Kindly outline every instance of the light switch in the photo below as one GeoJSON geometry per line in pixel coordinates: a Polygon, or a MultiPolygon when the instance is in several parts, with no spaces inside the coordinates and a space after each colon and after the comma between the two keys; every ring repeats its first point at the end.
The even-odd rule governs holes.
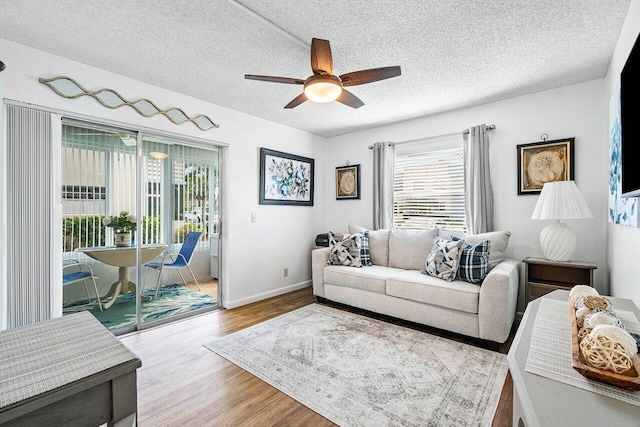
{"type": "Polygon", "coordinates": [[[251,213],[251,222],[256,222],[256,213],[251,213]]]}

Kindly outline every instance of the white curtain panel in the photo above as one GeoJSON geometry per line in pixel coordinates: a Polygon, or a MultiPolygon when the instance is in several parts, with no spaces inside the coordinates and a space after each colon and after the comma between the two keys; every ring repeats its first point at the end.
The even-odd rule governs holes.
{"type": "Polygon", "coordinates": [[[54,140],[60,137],[53,125],[54,120],[60,127],[60,119],[57,115],[20,106],[7,105],[7,113],[6,178],[7,248],[6,252],[7,284],[7,309],[6,326],[11,328],[46,320],[61,313],[61,301],[57,301],[57,293],[61,298],[62,262],[57,260],[61,251],[61,222],[55,207],[60,205],[61,189],[58,180],[53,180],[56,164],[60,159],[53,150],[54,140]],[[51,308],[54,304],[60,307],[57,311],[51,308]]]}
{"type": "Polygon", "coordinates": [[[470,127],[468,133],[464,132],[464,141],[463,145],[464,159],[465,203],[467,230],[468,234],[475,234],[494,231],[494,220],[493,197],[490,175],[489,156],[489,136],[485,124],[470,127]]]}
{"type": "Polygon", "coordinates": [[[383,142],[378,142],[373,145],[374,157],[374,165],[373,169],[374,175],[374,230],[391,228],[393,224],[393,192],[394,170],[395,147],[391,143],[383,142]]]}

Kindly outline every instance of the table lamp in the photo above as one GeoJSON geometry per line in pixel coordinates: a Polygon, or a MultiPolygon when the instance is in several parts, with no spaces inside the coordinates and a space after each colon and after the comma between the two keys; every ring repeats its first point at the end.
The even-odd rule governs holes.
{"type": "Polygon", "coordinates": [[[540,236],[540,242],[545,258],[554,261],[565,261],[569,260],[574,251],[576,244],[576,233],[560,220],[587,218],[594,217],[574,181],[557,181],[545,183],[532,215],[530,219],[547,220],[556,220],[542,230],[540,236]]]}

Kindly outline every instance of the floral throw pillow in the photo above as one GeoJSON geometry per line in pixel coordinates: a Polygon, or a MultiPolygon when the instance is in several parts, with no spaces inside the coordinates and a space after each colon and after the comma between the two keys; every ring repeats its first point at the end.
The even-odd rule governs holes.
{"type": "Polygon", "coordinates": [[[433,244],[432,249],[425,262],[425,268],[422,272],[428,275],[441,278],[447,281],[452,281],[456,278],[461,251],[464,241],[460,240],[447,240],[436,237],[433,244]]]}
{"type": "Polygon", "coordinates": [[[357,267],[362,267],[361,256],[361,242],[363,237],[362,233],[350,234],[342,235],[329,232],[329,248],[330,252],[327,264],[330,265],[339,265],[357,267]]]}

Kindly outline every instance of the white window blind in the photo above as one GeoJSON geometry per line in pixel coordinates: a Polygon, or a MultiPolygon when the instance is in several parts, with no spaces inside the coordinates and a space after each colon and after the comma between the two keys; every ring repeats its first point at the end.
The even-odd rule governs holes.
{"type": "Polygon", "coordinates": [[[105,215],[118,215],[122,210],[136,215],[135,202],[135,138],[123,138],[120,134],[65,124],[62,128],[62,171],[63,251],[70,254],[79,247],[112,245],[111,230],[106,228],[103,222],[105,215]]]}
{"type": "Polygon", "coordinates": [[[394,167],[394,188],[393,219],[395,227],[409,229],[426,229],[437,227],[463,232],[466,230],[465,215],[462,135],[442,140],[397,146],[394,167]]]}

